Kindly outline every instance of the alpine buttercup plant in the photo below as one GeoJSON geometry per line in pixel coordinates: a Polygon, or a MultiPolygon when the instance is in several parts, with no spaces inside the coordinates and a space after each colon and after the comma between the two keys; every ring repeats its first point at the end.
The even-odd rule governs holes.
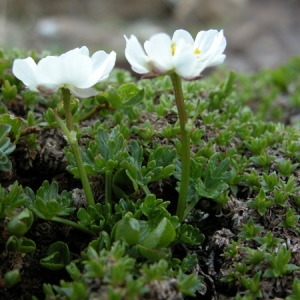
{"type": "Polygon", "coordinates": [[[64,88],[69,89],[72,94],[80,98],[85,98],[94,96],[98,93],[92,86],[107,79],[115,64],[116,54],[114,51],[108,54],[104,51],[97,51],[90,58],[88,48],[85,46],[71,50],[59,56],[48,56],[42,59],[36,64],[32,57],[29,57],[25,59],[17,59],[14,61],[12,70],[14,75],[26,85],[31,91],[39,91],[51,94],[55,92],[60,88],[64,88]]]}
{"type": "Polygon", "coordinates": [[[191,127],[189,123],[184,101],[181,79],[190,80],[198,79],[205,68],[215,66],[224,62],[226,56],[223,53],[226,46],[226,40],[222,31],[212,30],[198,32],[195,40],[188,31],[180,29],[175,31],[172,37],[164,33],[159,33],[154,35],[144,43],[144,48],[133,34],[128,39],[125,35],[126,42],[125,55],[132,68],[132,70],[147,77],[151,77],[161,75],[170,75],[172,82],[174,91],[180,126],[182,148],[181,151],[181,178],[178,203],[176,213],[180,221],[184,220],[190,177],[190,135],[191,127]]]}
{"type": "Polygon", "coordinates": [[[73,124],[73,118],[71,108],[71,94],[81,98],[87,98],[97,95],[97,90],[92,87],[96,84],[107,79],[115,64],[116,54],[113,50],[109,55],[104,51],[97,51],[90,58],[88,48],[85,46],[68,51],[60,56],[48,56],[42,59],[36,64],[32,57],[21,59],[15,59],[12,70],[14,75],[26,85],[31,91],[38,91],[49,94],[55,93],[60,88],[62,97],[66,123],[56,115],[56,120],[63,132],[73,152],[75,158],[86,197],[89,204],[94,204],[94,199],[83,163],[73,124]]]}

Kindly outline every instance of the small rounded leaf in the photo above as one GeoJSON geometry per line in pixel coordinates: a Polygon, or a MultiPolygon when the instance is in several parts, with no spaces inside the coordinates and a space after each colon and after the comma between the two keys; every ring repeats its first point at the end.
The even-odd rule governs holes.
{"type": "Polygon", "coordinates": [[[149,235],[142,241],[142,245],[148,248],[154,248],[158,249],[166,247],[175,239],[176,233],[174,227],[171,222],[170,220],[165,217],[164,217],[156,227],[155,229],[151,231],[149,235]]]}
{"type": "Polygon", "coordinates": [[[140,235],[140,228],[138,220],[132,217],[132,213],[128,212],[119,222],[117,222],[113,229],[113,235],[115,240],[121,240],[121,239],[125,240],[128,244],[129,246],[134,245],[138,242],[140,235]]]}
{"type": "Polygon", "coordinates": [[[6,274],[4,276],[4,282],[6,286],[10,288],[11,287],[15,286],[21,279],[19,270],[13,270],[6,272],[6,274]]]}
{"type": "Polygon", "coordinates": [[[8,222],[7,227],[8,232],[12,235],[21,236],[22,236],[28,232],[28,231],[31,227],[34,220],[34,218],[33,214],[29,209],[25,208],[25,209],[15,216],[8,222]]]}

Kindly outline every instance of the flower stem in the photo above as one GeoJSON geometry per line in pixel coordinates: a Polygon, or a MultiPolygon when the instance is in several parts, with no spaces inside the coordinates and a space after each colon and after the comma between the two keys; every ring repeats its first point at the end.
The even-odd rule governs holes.
{"type": "Polygon", "coordinates": [[[76,135],[76,131],[72,130],[73,126],[73,120],[70,103],[70,92],[66,89],[62,89],[62,93],[65,113],[66,120],[66,124],[57,116],[55,114],[56,120],[64,134],[71,148],[76,161],[81,181],[85,194],[87,201],[89,205],[95,205],[93,194],[91,188],[83,162],[80,151],[76,135]]]}
{"type": "Polygon", "coordinates": [[[178,217],[180,222],[182,222],[184,218],[187,201],[189,185],[190,177],[190,132],[187,127],[187,123],[188,119],[184,101],[181,78],[175,73],[170,75],[172,81],[175,97],[176,105],[177,107],[180,126],[181,140],[181,180],[180,185],[179,196],[176,213],[178,217]]]}
{"type": "Polygon", "coordinates": [[[70,220],[55,216],[52,220],[56,222],[58,222],[72,227],[82,231],[89,234],[90,235],[94,236],[97,235],[93,231],[82,226],[81,225],[70,220]]]}
{"type": "Polygon", "coordinates": [[[69,89],[63,88],[61,90],[63,102],[64,109],[66,122],[67,127],[69,131],[72,131],[73,129],[73,118],[71,108],[71,95],[69,89]]]}
{"type": "Polygon", "coordinates": [[[91,188],[86,172],[80,152],[79,146],[76,138],[76,141],[72,141],[72,143],[70,143],[75,159],[76,160],[79,173],[82,184],[85,194],[87,201],[89,205],[93,205],[95,204],[93,194],[91,188]]]}

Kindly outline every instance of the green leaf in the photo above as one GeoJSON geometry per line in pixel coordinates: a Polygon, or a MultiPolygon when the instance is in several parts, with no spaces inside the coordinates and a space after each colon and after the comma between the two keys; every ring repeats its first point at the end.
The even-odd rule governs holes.
{"type": "Polygon", "coordinates": [[[57,216],[66,216],[76,209],[71,206],[72,202],[72,197],[70,192],[63,191],[60,195],[58,192],[58,184],[55,182],[50,183],[48,181],[44,181],[42,185],[38,190],[35,197],[33,192],[30,188],[26,188],[26,193],[28,196],[27,206],[39,217],[46,220],[51,220],[57,216]]]}
{"type": "MultiPolygon", "coordinates": [[[[16,142],[19,140],[22,130],[22,122],[21,118],[17,117],[13,117],[12,115],[7,113],[8,114],[2,114],[0,117],[0,123],[4,125],[8,125],[11,126],[9,130],[6,127],[6,131],[5,134],[6,136],[9,132],[10,134],[12,139],[16,142]]],[[[0,134],[0,141],[1,139],[2,133],[1,133],[0,134]]],[[[2,131],[1,129],[0,132],[3,132],[2,131]]]]}
{"type": "Polygon", "coordinates": [[[137,247],[141,255],[151,261],[158,261],[162,259],[166,259],[166,258],[170,257],[171,253],[170,249],[166,248],[155,249],[153,248],[149,248],[139,244],[137,247]]]}
{"type": "Polygon", "coordinates": [[[296,278],[294,278],[293,285],[293,294],[289,296],[288,296],[284,299],[289,300],[296,300],[300,299],[300,279],[296,278]]]}
{"type": "Polygon", "coordinates": [[[174,227],[170,220],[164,217],[154,229],[151,228],[150,222],[146,223],[143,229],[144,231],[139,242],[144,246],[148,248],[154,248],[158,249],[163,248],[169,246],[170,243],[174,241],[176,234],[174,227]]]}
{"type": "Polygon", "coordinates": [[[11,235],[22,236],[28,232],[28,231],[31,227],[33,223],[34,219],[33,213],[27,208],[25,208],[11,219],[8,223],[7,225],[7,229],[8,231],[11,235]]]}
{"type": "Polygon", "coordinates": [[[0,196],[1,200],[0,205],[0,218],[4,218],[8,215],[12,214],[15,209],[21,207],[25,202],[27,198],[23,191],[23,187],[19,186],[17,181],[15,181],[8,192],[6,189],[0,187],[0,196]]]}
{"type": "Polygon", "coordinates": [[[139,89],[135,84],[131,83],[126,83],[117,88],[110,86],[103,94],[102,92],[102,97],[107,101],[114,107],[119,108],[125,108],[130,107],[136,105],[140,102],[141,102],[144,96],[144,91],[143,89],[139,89]]]}
{"type": "Polygon", "coordinates": [[[197,266],[198,262],[197,254],[195,253],[191,254],[190,254],[183,259],[181,263],[181,269],[183,272],[187,272],[192,270],[193,268],[197,266]]]}
{"type": "Polygon", "coordinates": [[[65,243],[59,241],[49,246],[47,254],[48,256],[40,260],[40,262],[42,266],[51,270],[56,271],[65,268],[70,262],[70,255],[68,245],[65,243]]]}
{"type": "Polygon", "coordinates": [[[121,220],[116,223],[113,229],[112,234],[114,237],[114,241],[118,240],[123,239],[127,242],[129,246],[134,245],[137,243],[140,237],[140,228],[138,220],[134,218],[131,212],[128,212],[121,220]]]}
{"type": "Polygon", "coordinates": [[[191,296],[195,296],[195,292],[204,288],[201,277],[194,275],[196,274],[190,274],[188,275],[181,273],[180,272],[177,278],[178,283],[177,281],[178,290],[184,294],[187,295],[191,296]]]}
{"type": "Polygon", "coordinates": [[[12,270],[7,272],[6,272],[3,279],[6,287],[10,288],[16,285],[21,279],[20,271],[18,270],[12,270]]]}
{"type": "Polygon", "coordinates": [[[139,89],[135,84],[131,83],[128,83],[121,85],[118,89],[119,96],[122,100],[122,106],[125,107],[130,107],[136,105],[142,101],[144,96],[144,91],[143,89],[139,89]]]}
{"type": "Polygon", "coordinates": [[[120,163],[121,159],[125,152],[126,143],[123,135],[121,132],[120,126],[118,125],[112,129],[110,133],[103,129],[99,129],[97,134],[95,138],[96,143],[97,153],[101,153],[101,157],[95,157],[95,165],[94,167],[96,172],[100,172],[102,173],[107,170],[111,170],[116,168],[120,163]]]}
{"type": "Polygon", "coordinates": [[[0,124],[0,171],[2,171],[7,172],[11,170],[12,166],[12,165],[8,157],[8,155],[12,153],[15,149],[15,145],[11,143],[10,139],[7,136],[8,134],[11,130],[12,126],[7,124],[1,123],[0,124]]]}
{"type": "Polygon", "coordinates": [[[5,80],[3,86],[1,88],[2,95],[4,100],[11,100],[15,99],[15,98],[17,94],[17,87],[15,85],[11,85],[9,81],[7,80],[5,80]]]}
{"type": "Polygon", "coordinates": [[[231,172],[227,171],[230,164],[229,157],[219,162],[218,161],[220,154],[215,152],[210,158],[207,163],[206,167],[201,166],[194,161],[192,161],[191,168],[192,181],[194,185],[194,187],[197,192],[199,196],[213,199],[217,197],[228,188],[228,184],[224,181],[229,181],[231,177],[231,172]],[[197,175],[200,176],[200,178],[197,178],[197,175]]]}
{"type": "Polygon", "coordinates": [[[22,253],[28,253],[32,252],[36,250],[36,245],[34,241],[25,237],[22,237],[10,236],[8,240],[6,241],[5,248],[8,251],[19,251],[22,253]]]}
{"type": "Polygon", "coordinates": [[[181,243],[193,245],[199,245],[203,242],[205,238],[203,234],[200,232],[199,228],[197,228],[189,224],[185,224],[184,222],[177,230],[177,237],[176,241],[181,243]]]}

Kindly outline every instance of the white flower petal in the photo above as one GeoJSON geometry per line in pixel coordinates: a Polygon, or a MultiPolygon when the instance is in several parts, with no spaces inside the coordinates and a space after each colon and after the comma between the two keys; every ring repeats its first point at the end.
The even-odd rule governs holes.
{"type": "Polygon", "coordinates": [[[59,57],[55,56],[48,56],[40,60],[37,66],[37,72],[38,80],[39,84],[44,86],[49,85],[55,85],[59,86],[64,79],[64,75],[63,70],[62,61],[59,57]]]}
{"type": "Polygon", "coordinates": [[[133,35],[129,40],[125,36],[127,43],[125,53],[127,59],[131,65],[133,70],[142,74],[148,73],[157,74],[165,74],[173,71],[185,79],[191,79],[199,77],[202,71],[207,67],[214,66],[223,62],[226,56],[223,53],[226,46],[226,40],[221,29],[220,32],[216,30],[200,31],[197,35],[195,41],[189,32],[179,29],[174,32],[172,39],[165,33],[154,34],[149,40],[144,43],[145,54],[142,47],[133,35]]]}
{"type": "Polygon", "coordinates": [[[176,30],[173,35],[172,39],[172,43],[173,42],[177,43],[178,41],[183,39],[184,40],[188,43],[194,44],[194,40],[190,33],[185,30],[181,29],[180,30],[176,30]]]}
{"type": "Polygon", "coordinates": [[[207,52],[210,48],[212,44],[214,39],[217,32],[217,30],[210,30],[206,31],[202,31],[198,32],[198,33],[195,40],[194,47],[199,49],[202,52],[207,52]]]}
{"type": "Polygon", "coordinates": [[[25,59],[18,59],[14,60],[14,61],[12,69],[13,74],[27,86],[30,90],[37,91],[37,66],[33,59],[29,57],[25,59]]]}
{"type": "Polygon", "coordinates": [[[92,88],[88,88],[84,89],[77,88],[73,86],[67,86],[72,94],[80,98],[89,98],[95,96],[99,93],[96,89],[92,88]]]}
{"type": "Polygon", "coordinates": [[[204,62],[208,66],[213,66],[223,62],[225,58],[225,56],[223,52],[226,46],[226,40],[223,34],[223,31],[218,32],[217,30],[210,30],[206,32],[199,32],[196,38],[195,45],[195,47],[199,48],[201,52],[199,56],[199,59],[204,62]]]}
{"type": "Polygon", "coordinates": [[[133,70],[134,71],[140,74],[145,74],[150,72],[151,71],[148,65],[148,59],[141,45],[133,34],[129,39],[125,36],[126,41],[125,56],[129,63],[130,63],[133,70]]]}
{"type": "Polygon", "coordinates": [[[89,77],[90,78],[86,81],[88,86],[92,86],[99,82],[100,82],[108,78],[109,75],[115,65],[116,58],[116,54],[113,50],[110,54],[108,54],[104,51],[98,51],[91,57],[92,67],[92,72],[89,77]]]}
{"type": "Polygon", "coordinates": [[[159,33],[152,36],[149,40],[145,42],[144,47],[146,52],[149,57],[150,63],[154,68],[154,72],[164,73],[169,71],[173,69],[172,60],[172,43],[171,39],[167,34],[163,33],[159,33]]]}
{"type": "Polygon", "coordinates": [[[68,51],[64,53],[59,56],[62,59],[64,59],[69,56],[72,56],[80,54],[87,56],[89,56],[89,51],[87,47],[85,46],[80,47],[82,48],[76,48],[68,51]]]}
{"type": "Polygon", "coordinates": [[[62,60],[63,78],[60,84],[67,84],[72,85],[76,87],[82,88],[86,88],[91,87],[88,82],[89,77],[92,73],[93,68],[92,63],[92,62],[89,56],[83,55],[80,53],[75,54],[77,55],[72,55],[66,57],[62,60]]]}
{"type": "Polygon", "coordinates": [[[84,55],[89,56],[89,50],[86,46],[82,46],[79,50],[80,50],[80,53],[84,55]]]}
{"type": "Polygon", "coordinates": [[[185,78],[195,77],[199,75],[200,71],[199,73],[197,66],[198,66],[198,61],[197,56],[194,55],[193,48],[192,44],[188,44],[183,40],[179,40],[176,46],[177,47],[177,51],[175,53],[173,57],[173,63],[177,74],[185,78]]]}
{"type": "Polygon", "coordinates": [[[42,85],[44,84],[40,84],[37,86],[37,90],[45,94],[52,94],[56,92],[59,88],[59,85],[55,84],[50,84],[42,85]]]}
{"type": "Polygon", "coordinates": [[[88,47],[85,46],[71,50],[59,56],[48,56],[40,60],[40,62],[36,65],[32,58],[23,59],[15,59],[13,69],[14,74],[28,86],[32,90],[39,90],[48,93],[52,93],[61,87],[69,88],[74,94],[80,97],[89,97],[99,93],[95,90],[89,88],[100,81],[106,79],[114,66],[116,58],[115,52],[110,53],[109,55],[102,51],[96,52],[90,59],[88,47]]]}

